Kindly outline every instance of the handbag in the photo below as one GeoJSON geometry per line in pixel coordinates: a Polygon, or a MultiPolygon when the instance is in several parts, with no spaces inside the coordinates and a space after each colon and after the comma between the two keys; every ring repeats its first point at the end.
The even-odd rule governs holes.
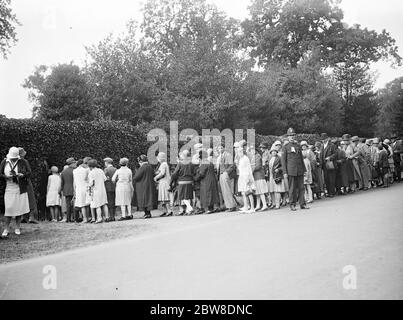
{"type": "Polygon", "coordinates": [[[326,161],[326,169],[329,170],[334,170],[336,169],[334,163],[335,162],[328,160],[330,161],[326,161]]]}

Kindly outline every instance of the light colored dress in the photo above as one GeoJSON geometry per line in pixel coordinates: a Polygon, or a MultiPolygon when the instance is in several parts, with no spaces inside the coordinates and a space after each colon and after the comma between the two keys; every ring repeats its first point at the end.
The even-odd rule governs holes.
{"type": "Polygon", "coordinates": [[[311,161],[307,158],[303,158],[306,170],[306,172],[304,174],[304,184],[312,184],[312,176],[311,161]]]}
{"type": "Polygon", "coordinates": [[[162,162],[159,168],[158,172],[157,177],[163,177],[158,180],[158,201],[162,202],[166,202],[170,201],[170,194],[169,192],[171,177],[169,169],[167,162],[162,162]]]}
{"type": "Polygon", "coordinates": [[[87,191],[89,180],[88,176],[90,171],[89,168],[85,168],[81,166],[79,166],[79,167],[73,170],[74,183],[75,193],[75,207],[81,208],[84,207],[88,206],[90,204],[90,200],[89,195],[87,191]]]}
{"type": "Polygon", "coordinates": [[[275,183],[273,173],[273,166],[276,159],[276,157],[272,157],[269,161],[269,170],[270,174],[269,181],[269,192],[274,193],[281,193],[286,192],[286,179],[283,178],[279,184],[275,183]]]}
{"type": "Polygon", "coordinates": [[[239,170],[238,187],[238,191],[241,192],[246,192],[251,189],[256,189],[255,186],[252,169],[250,161],[247,155],[244,155],[240,157],[239,162],[239,170]]]}
{"type": "Polygon", "coordinates": [[[59,192],[61,191],[61,178],[59,174],[53,174],[48,177],[48,187],[46,199],[46,205],[47,207],[56,206],[60,206],[61,204],[61,200],[59,192]]]}
{"type": "Polygon", "coordinates": [[[116,186],[115,195],[116,193],[115,202],[115,206],[131,206],[131,203],[133,194],[132,175],[132,171],[128,167],[123,166],[116,171],[112,178],[112,182],[116,182],[116,186]]]}
{"type": "Polygon", "coordinates": [[[93,208],[98,208],[108,203],[107,199],[107,195],[105,185],[106,177],[103,170],[102,170],[98,168],[94,168],[89,172],[88,176],[89,182],[89,186],[91,186],[91,190],[90,194],[91,198],[90,207],[93,208]]]}
{"type": "MultiPolygon", "coordinates": [[[[8,178],[7,181],[4,197],[5,209],[5,217],[18,217],[30,212],[28,196],[28,192],[21,194],[20,192],[19,185],[8,178]]],[[[11,161],[7,160],[4,170],[4,173],[7,177],[10,173],[11,169],[11,161]]],[[[18,175],[18,166],[17,165],[14,170],[18,175]]]]}

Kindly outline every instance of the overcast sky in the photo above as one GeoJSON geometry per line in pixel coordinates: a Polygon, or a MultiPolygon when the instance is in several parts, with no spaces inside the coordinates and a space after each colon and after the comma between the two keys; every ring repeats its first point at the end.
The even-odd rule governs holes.
{"type": "MultiPolygon", "coordinates": [[[[43,64],[48,65],[73,61],[81,66],[85,58],[85,52],[84,45],[94,44],[101,40],[110,32],[117,33],[124,31],[127,20],[133,19],[140,20],[142,0],[12,0],[12,7],[22,25],[17,28],[18,42],[12,50],[7,61],[0,58],[0,114],[4,114],[8,117],[19,118],[31,117],[32,106],[28,101],[28,92],[20,86],[24,79],[34,71],[35,66],[43,64]]],[[[395,38],[400,49],[400,55],[403,55],[403,0],[342,0],[341,6],[345,14],[345,21],[349,24],[358,23],[373,30],[380,31],[385,28],[395,38]]],[[[242,19],[247,16],[247,10],[250,0],[210,0],[231,16],[242,19]]],[[[379,76],[376,87],[382,87],[388,82],[403,75],[403,68],[393,69],[386,63],[379,63],[373,66],[373,70],[378,70],[379,76]]]]}

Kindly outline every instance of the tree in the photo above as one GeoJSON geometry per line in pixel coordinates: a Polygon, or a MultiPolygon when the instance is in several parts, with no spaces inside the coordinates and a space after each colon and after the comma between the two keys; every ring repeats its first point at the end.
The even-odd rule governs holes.
{"type": "Polygon", "coordinates": [[[292,127],[299,132],[309,133],[326,132],[333,135],[340,134],[341,109],[342,103],[331,80],[320,72],[320,68],[306,64],[301,64],[295,69],[273,64],[264,72],[256,72],[248,79],[246,91],[250,94],[245,96],[245,107],[243,111],[259,133],[264,134],[282,135],[288,127],[292,127]]]}
{"type": "Polygon", "coordinates": [[[12,0],[0,0],[0,53],[5,60],[9,52],[9,48],[17,42],[16,32],[15,30],[16,26],[21,25],[17,19],[15,13],[14,15],[10,6],[12,0]]]}
{"type": "Polygon", "coordinates": [[[324,67],[333,67],[339,64],[345,64],[349,67],[358,63],[366,64],[384,59],[392,59],[397,65],[402,62],[394,39],[384,30],[380,33],[366,29],[362,29],[360,25],[349,27],[343,20],[344,15],[338,4],[339,0],[254,0],[249,9],[251,17],[242,22],[243,34],[240,38],[240,44],[251,50],[251,55],[256,58],[261,65],[273,62],[277,62],[294,68],[305,58],[309,57],[320,63],[324,67]]]}
{"type": "Polygon", "coordinates": [[[94,112],[86,79],[79,67],[71,63],[69,64],[60,64],[50,68],[44,65],[37,67],[34,73],[25,80],[23,87],[30,90],[29,97],[31,101],[35,103],[33,110],[33,114],[34,118],[56,120],[73,120],[77,119],[90,120],[94,119],[94,112]]]}
{"type": "Polygon", "coordinates": [[[386,85],[386,87],[378,92],[378,103],[379,113],[377,119],[377,134],[383,136],[388,136],[392,134],[397,133],[403,136],[403,77],[399,77],[401,78],[397,78],[386,85]]]}

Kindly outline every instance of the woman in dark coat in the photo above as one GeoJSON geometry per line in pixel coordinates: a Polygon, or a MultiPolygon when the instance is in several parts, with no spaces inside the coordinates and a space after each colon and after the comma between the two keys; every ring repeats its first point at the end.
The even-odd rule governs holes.
{"type": "Polygon", "coordinates": [[[315,143],[315,148],[314,152],[315,156],[315,160],[313,163],[312,169],[313,173],[313,185],[312,192],[316,195],[317,199],[321,199],[321,196],[324,191],[324,184],[323,167],[321,161],[321,157],[320,152],[322,145],[319,141],[315,143]]]}
{"type": "Polygon", "coordinates": [[[201,158],[201,163],[198,175],[200,183],[200,195],[201,205],[204,211],[208,214],[213,213],[215,204],[219,205],[218,185],[215,173],[214,163],[213,165],[212,161],[212,157],[203,151],[201,158]]]}
{"type": "Polygon", "coordinates": [[[146,155],[142,155],[137,159],[140,164],[140,168],[136,172],[133,179],[136,183],[136,189],[137,202],[138,210],[145,212],[144,218],[152,218],[151,211],[154,206],[155,201],[154,199],[155,193],[154,170],[152,166],[148,162],[146,155]]]}
{"type": "Polygon", "coordinates": [[[184,150],[180,156],[180,161],[171,177],[171,184],[177,184],[177,198],[180,206],[180,210],[179,215],[183,215],[186,211],[186,214],[193,214],[193,208],[191,205],[191,201],[193,198],[193,187],[194,179],[196,172],[195,167],[192,163],[190,158],[190,154],[188,150],[184,150]]]}
{"type": "Polygon", "coordinates": [[[338,193],[338,194],[343,195],[347,193],[347,189],[349,185],[349,181],[347,165],[347,159],[346,154],[344,150],[345,146],[345,141],[340,141],[340,147],[338,141],[336,144],[338,148],[336,153],[337,155],[336,160],[337,164],[336,183],[336,189],[338,193]]]}

